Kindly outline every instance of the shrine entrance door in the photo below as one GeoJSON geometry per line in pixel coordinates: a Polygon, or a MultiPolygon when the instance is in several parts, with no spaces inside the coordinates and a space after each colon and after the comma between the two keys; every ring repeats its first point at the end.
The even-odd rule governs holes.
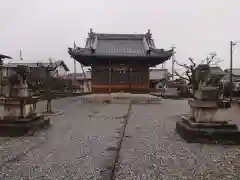
{"type": "Polygon", "coordinates": [[[111,68],[111,92],[129,92],[130,88],[130,74],[129,67],[123,66],[115,66],[111,68]]]}

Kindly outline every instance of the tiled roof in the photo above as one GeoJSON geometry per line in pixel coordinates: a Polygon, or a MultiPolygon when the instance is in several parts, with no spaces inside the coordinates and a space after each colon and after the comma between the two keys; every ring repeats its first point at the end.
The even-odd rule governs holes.
{"type": "Polygon", "coordinates": [[[166,78],[168,74],[168,70],[166,69],[150,69],[149,75],[149,79],[152,80],[161,80],[166,78]]]}
{"type": "Polygon", "coordinates": [[[226,74],[221,68],[217,66],[218,67],[210,67],[211,74],[216,75],[220,75],[221,76],[226,74]]]}
{"type": "MultiPolygon", "coordinates": [[[[236,76],[240,76],[240,69],[238,68],[233,68],[232,70],[232,74],[236,76]]],[[[230,72],[230,69],[225,69],[224,71],[228,73],[230,72]]]]}
{"type": "Polygon", "coordinates": [[[90,30],[89,36],[86,43],[85,48],[69,48],[69,53],[71,56],[78,55],[83,55],[87,56],[91,55],[106,56],[133,56],[137,57],[152,56],[158,57],[158,56],[163,58],[166,59],[170,58],[172,56],[173,52],[172,50],[166,51],[162,49],[156,49],[151,33],[149,32],[145,34],[109,34],[95,33],[91,31],[90,30]]]}
{"type": "Polygon", "coordinates": [[[141,40],[103,40],[99,40],[97,45],[96,54],[103,55],[111,54],[114,55],[118,55],[135,56],[144,56],[145,54],[145,50],[141,41],[141,40]]]}

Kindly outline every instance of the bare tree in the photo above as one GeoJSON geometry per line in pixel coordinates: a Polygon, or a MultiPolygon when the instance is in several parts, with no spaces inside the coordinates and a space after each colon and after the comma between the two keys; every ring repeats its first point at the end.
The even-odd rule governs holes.
{"type": "Polygon", "coordinates": [[[41,63],[37,63],[37,66],[41,68],[45,69],[45,77],[43,83],[44,89],[44,93],[47,100],[47,113],[51,113],[52,111],[51,102],[54,96],[53,92],[52,91],[52,87],[54,84],[54,82],[52,80],[52,76],[54,75],[54,71],[60,66],[61,66],[63,62],[61,61],[54,63],[53,63],[51,58],[49,58],[49,65],[45,66],[41,63]]]}
{"type": "MultiPolygon", "coordinates": [[[[193,72],[197,65],[194,59],[190,57],[188,59],[188,64],[183,63],[185,64],[180,63],[177,61],[175,61],[176,64],[184,69],[184,73],[182,75],[176,71],[175,70],[175,75],[180,79],[187,81],[189,88],[192,88],[193,92],[195,89],[193,86],[195,83],[196,85],[194,74],[193,72]]],[[[224,61],[218,58],[216,53],[215,52],[211,52],[204,60],[202,60],[200,64],[208,64],[212,66],[215,66],[224,61]]]]}

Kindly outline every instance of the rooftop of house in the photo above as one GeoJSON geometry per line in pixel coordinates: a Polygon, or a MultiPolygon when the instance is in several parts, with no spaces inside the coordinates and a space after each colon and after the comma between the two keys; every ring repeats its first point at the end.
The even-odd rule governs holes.
{"type": "Polygon", "coordinates": [[[214,67],[210,67],[211,74],[215,75],[219,75],[222,76],[226,74],[223,69],[222,69],[218,66],[214,67]]]}
{"type": "MultiPolygon", "coordinates": [[[[235,76],[240,76],[240,68],[233,68],[232,70],[232,74],[235,76]]],[[[224,71],[227,73],[231,72],[230,71],[230,69],[225,69],[224,71]]]]}
{"type": "Polygon", "coordinates": [[[170,58],[173,54],[173,49],[167,50],[161,49],[157,49],[155,46],[154,40],[152,39],[152,35],[149,30],[146,34],[117,34],[97,33],[93,32],[92,28],[88,34],[88,37],[84,48],[77,47],[69,48],[69,53],[72,57],[78,61],[80,61],[79,56],[84,57],[113,57],[137,57],[139,58],[148,57],[160,59],[164,62],[170,58]]]}
{"type": "Polygon", "coordinates": [[[198,65],[195,69],[195,70],[204,71],[210,71],[209,74],[213,76],[222,76],[226,74],[219,66],[210,66],[207,64],[202,64],[198,65]]]}
{"type": "MultiPolygon", "coordinates": [[[[42,61],[36,62],[25,62],[21,61],[17,62],[16,61],[14,62],[10,62],[6,64],[4,64],[4,67],[10,68],[14,68],[18,66],[19,65],[27,66],[31,68],[32,66],[32,68],[36,68],[39,67],[39,63],[44,67],[48,67],[50,64],[50,62],[40,62],[42,61]]],[[[65,70],[65,71],[69,71],[69,69],[67,65],[66,65],[64,61],[60,60],[56,61],[53,61],[53,63],[52,61],[53,65],[62,65],[65,70]]]]}
{"type": "Polygon", "coordinates": [[[168,69],[150,69],[149,75],[149,79],[152,80],[160,80],[165,79],[168,75],[168,69]]]}

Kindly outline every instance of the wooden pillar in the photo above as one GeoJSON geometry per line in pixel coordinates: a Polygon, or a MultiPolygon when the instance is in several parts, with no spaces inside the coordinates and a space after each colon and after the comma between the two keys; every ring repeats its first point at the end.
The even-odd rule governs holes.
{"type": "Polygon", "coordinates": [[[132,68],[130,66],[129,68],[129,89],[131,92],[131,83],[132,85],[131,76],[132,68]]]}

